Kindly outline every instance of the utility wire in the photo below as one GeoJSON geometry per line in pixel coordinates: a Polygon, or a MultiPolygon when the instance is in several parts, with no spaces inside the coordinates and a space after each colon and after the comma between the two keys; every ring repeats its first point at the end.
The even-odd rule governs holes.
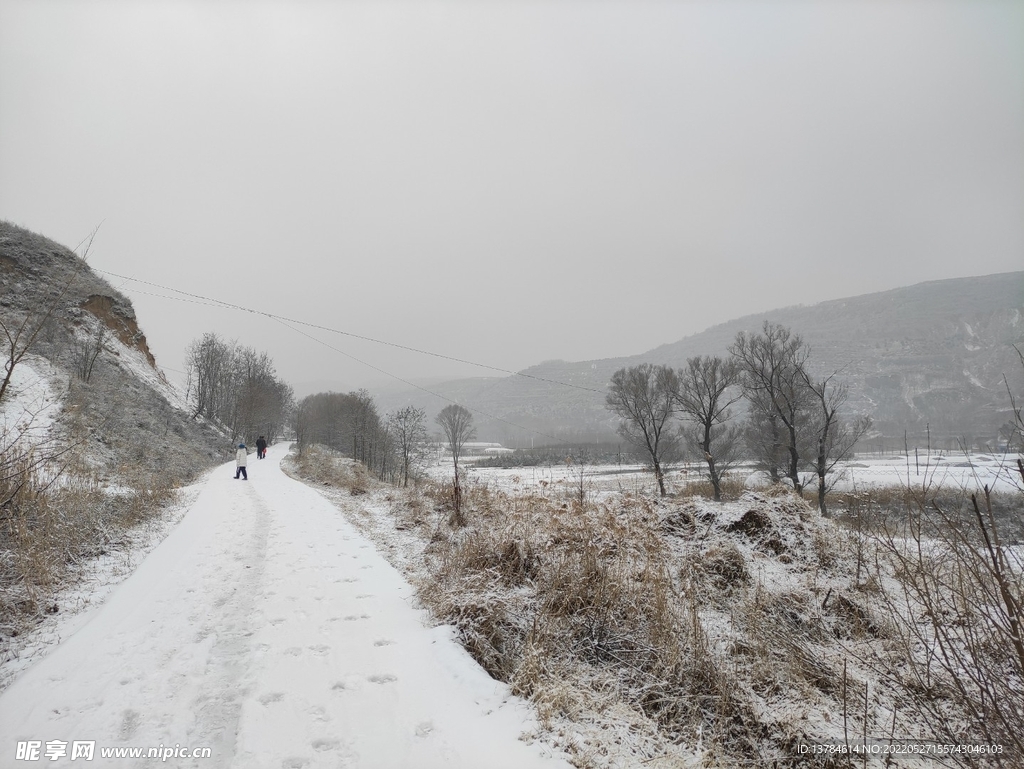
{"type": "Polygon", "coordinates": [[[523,426],[484,411],[476,407],[460,404],[456,401],[448,397],[421,386],[389,372],[335,347],[300,329],[289,325],[286,321],[274,318],[281,325],[311,340],[348,358],[416,389],[450,403],[457,405],[461,405],[476,414],[481,415],[513,427],[530,432],[557,441],[562,440],[557,437],[532,428],[523,426]]]}
{"type": "MultiPolygon", "coordinates": [[[[556,441],[562,439],[536,429],[523,426],[473,406],[463,405],[448,397],[403,378],[346,352],[304,331],[289,324],[294,323],[375,342],[379,341],[370,338],[322,327],[309,323],[287,319],[268,312],[255,310],[214,299],[99,269],[95,270],[125,280],[141,283],[183,295],[183,297],[173,297],[137,289],[136,293],[176,301],[180,301],[205,306],[239,310],[268,317],[286,328],[352,360],[411,387],[450,403],[462,406],[477,414],[525,431],[556,441]]],[[[590,388],[582,388],[566,383],[520,374],[518,375],[595,392],[601,392],[590,388]]],[[[378,342],[384,344],[439,357],[449,357],[386,342],[378,342]]],[[[448,358],[459,362],[472,363],[455,358],[448,358]]],[[[496,368],[481,364],[471,363],[486,368],[496,368]]]]}
{"type": "MultiPolygon", "coordinates": [[[[604,394],[602,390],[506,369],[481,363],[358,334],[239,305],[221,300],[200,295],[148,281],[105,270],[94,268],[98,272],[115,277],[147,285],[184,296],[210,306],[237,310],[267,317],[274,320],[303,326],[344,336],[421,354],[529,379],[593,393],[604,394]]],[[[169,299],[173,297],[162,297],[169,299]]]]}

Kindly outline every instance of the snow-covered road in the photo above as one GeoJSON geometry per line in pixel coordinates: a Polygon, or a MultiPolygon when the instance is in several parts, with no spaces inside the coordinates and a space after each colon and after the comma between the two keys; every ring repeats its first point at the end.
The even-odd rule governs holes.
{"type": "Polygon", "coordinates": [[[44,765],[235,767],[378,767],[385,769],[428,767],[568,767],[561,759],[546,757],[540,744],[528,745],[518,738],[529,725],[529,708],[479,668],[445,628],[427,628],[424,613],[412,607],[412,588],[319,493],[285,476],[274,456],[250,463],[249,482],[233,480],[233,464],[216,469],[181,522],[77,632],[28,670],[0,696],[0,767],[44,765]],[[166,758],[103,758],[104,748],[177,748],[178,756],[166,758]],[[181,758],[182,749],[210,748],[210,758],[181,758]],[[94,742],[92,762],[71,755],[88,752],[94,742]]]}

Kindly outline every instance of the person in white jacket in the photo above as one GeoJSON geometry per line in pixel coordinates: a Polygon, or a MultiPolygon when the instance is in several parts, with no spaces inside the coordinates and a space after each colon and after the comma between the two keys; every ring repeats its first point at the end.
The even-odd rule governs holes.
{"type": "Polygon", "coordinates": [[[241,476],[242,480],[247,480],[247,472],[246,468],[247,462],[247,450],[244,443],[240,443],[236,452],[236,473],[234,477],[236,480],[241,476]]]}

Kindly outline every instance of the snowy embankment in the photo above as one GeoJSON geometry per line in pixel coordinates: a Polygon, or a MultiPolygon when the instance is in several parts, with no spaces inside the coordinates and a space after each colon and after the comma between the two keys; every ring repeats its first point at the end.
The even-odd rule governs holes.
{"type": "MultiPolygon", "coordinates": [[[[215,470],[178,526],[75,632],[0,694],[0,766],[17,765],[18,744],[38,741],[43,760],[49,746],[58,759],[46,765],[70,764],[75,742],[94,743],[97,763],[104,749],[117,748],[211,748],[211,758],[169,758],[165,765],[215,767],[554,767],[567,765],[519,739],[533,727],[529,707],[489,677],[452,638],[449,628],[427,628],[425,613],[413,607],[411,587],[333,507],[314,491],[282,474],[274,454],[264,462],[250,462],[250,482],[234,481],[230,464],[215,470]]],[[[153,759],[118,759],[117,766],[148,765],[153,759]]]]}
{"type": "Polygon", "coordinates": [[[22,360],[13,372],[0,414],[0,436],[7,441],[20,440],[29,442],[33,445],[39,445],[48,438],[50,429],[60,409],[60,400],[55,391],[57,371],[49,362],[42,358],[33,357],[22,360]]]}

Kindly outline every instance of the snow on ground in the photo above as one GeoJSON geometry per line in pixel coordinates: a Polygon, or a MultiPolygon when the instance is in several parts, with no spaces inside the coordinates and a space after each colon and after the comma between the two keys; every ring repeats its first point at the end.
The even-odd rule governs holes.
{"type": "MultiPolygon", "coordinates": [[[[100,606],[78,620],[78,628],[47,656],[27,670],[0,697],[0,766],[23,766],[16,756],[18,742],[40,741],[44,761],[48,741],[67,743],[47,765],[69,764],[74,741],[93,742],[98,765],[103,748],[211,747],[211,758],[169,758],[164,765],[190,767],[568,767],[519,737],[533,729],[530,707],[488,676],[453,639],[449,627],[428,628],[426,614],[412,606],[412,589],[326,499],[282,473],[276,458],[250,463],[250,481],[235,481],[231,464],[216,469],[176,528],[100,606]]],[[[116,766],[150,766],[153,759],[121,759],[116,766]]]]}
{"type": "MultiPolygon", "coordinates": [[[[0,693],[27,669],[37,662],[84,624],[117,586],[133,573],[138,564],[161,542],[181,519],[195,500],[204,483],[200,482],[178,490],[178,499],[156,516],[122,534],[122,544],[100,555],[82,561],[75,573],[76,584],[58,593],[56,605],[59,611],[46,615],[39,624],[30,631],[3,640],[0,644],[0,693]]],[[[120,487],[109,486],[104,490],[108,493],[120,493],[120,487]]]]}
{"type": "Polygon", "coordinates": [[[1018,453],[997,454],[945,452],[941,454],[921,452],[917,455],[893,457],[858,457],[847,467],[837,489],[848,490],[894,486],[931,489],[938,488],[979,490],[986,484],[991,491],[1009,492],[1020,488],[1021,480],[1016,464],[1018,453]]]}
{"type": "MultiPolygon", "coordinates": [[[[938,488],[980,490],[985,484],[993,491],[1009,492],[1020,488],[1021,480],[1016,465],[1017,453],[999,454],[921,453],[916,456],[858,456],[850,463],[837,469],[838,479],[835,490],[848,491],[883,487],[938,488]]],[[[524,490],[572,494],[574,486],[578,489],[580,468],[567,463],[526,467],[498,468],[467,465],[466,472],[470,480],[509,492],[524,490]]],[[[637,464],[605,465],[588,465],[583,468],[586,492],[599,494],[614,492],[657,493],[654,476],[645,466],[637,464]]],[[[671,489],[680,489],[690,482],[703,481],[705,468],[695,464],[670,467],[666,472],[666,485],[671,489]]],[[[756,489],[765,486],[764,475],[744,468],[736,468],[732,476],[742,477],[747,488],[756,489]]],[[[452,472],[451,462],[442,461],[427,470],[431,476],[440,480],[450,479],[452,472]]],[[[808,490],[816,489],[817,478],[807,473],[804,480],[808,490]]]]}
{"type": "Polygon", "coordinates": [[[57,372],[46,359],[35,357],[25,357],[15,368],[0,410],[0,435],[6,434],[9,441],[19,436],[34,443],[40,443],[46,440],[50,429],[60,410],[60,399],[56,390],[57,372]]]}

